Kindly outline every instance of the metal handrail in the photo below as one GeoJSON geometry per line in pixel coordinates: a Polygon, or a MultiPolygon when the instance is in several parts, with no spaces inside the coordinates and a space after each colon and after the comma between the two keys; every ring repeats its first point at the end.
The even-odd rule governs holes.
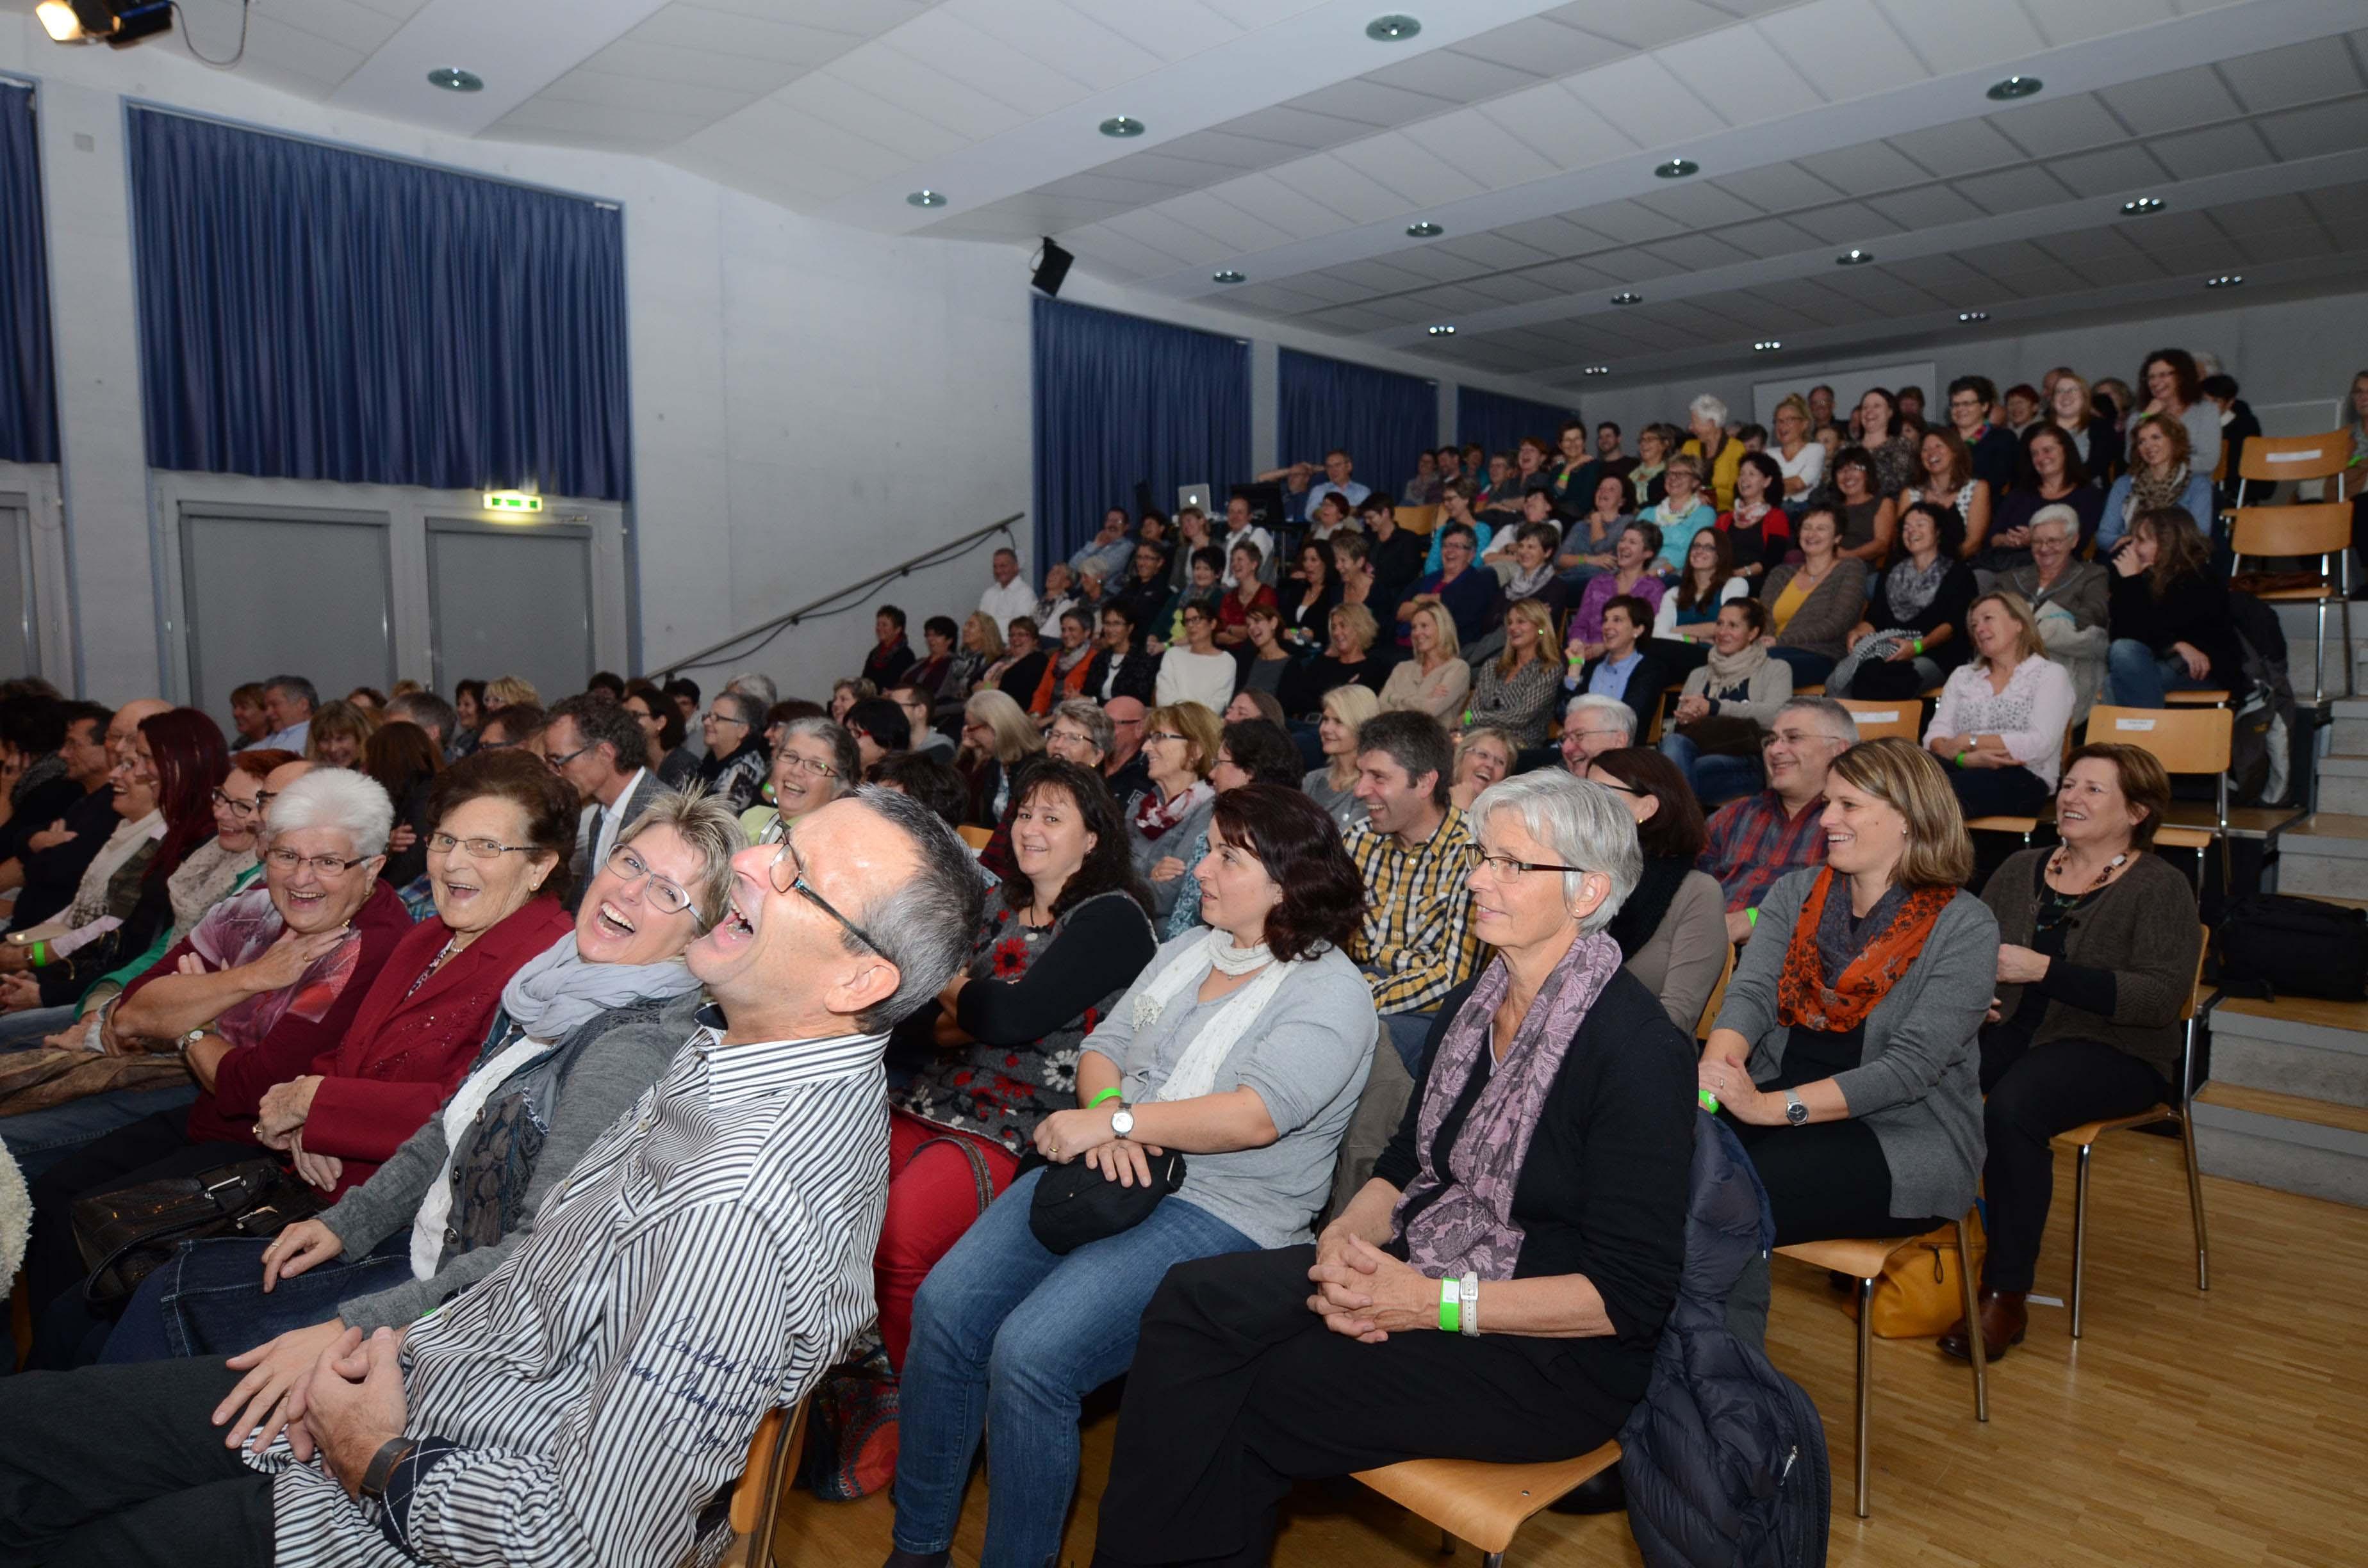
{"type": "MultiPolygon", "coordinates": [[[[658,679],[671,678],[682,670],[704,666],[710,660],[752,637],[796,625],[803,619],[840,601],[857,597],[878,585],[953,558],[953,553],[981,539],[998,532],[1009,537],[1012,527],[1027,516],[1023,511],[973,530],[785,613],[747,628],[683,658],[669,661],[656,668],[658,679]]],[[[733,657],[747,657],[756,651],[751,648],[733,657]]]]}

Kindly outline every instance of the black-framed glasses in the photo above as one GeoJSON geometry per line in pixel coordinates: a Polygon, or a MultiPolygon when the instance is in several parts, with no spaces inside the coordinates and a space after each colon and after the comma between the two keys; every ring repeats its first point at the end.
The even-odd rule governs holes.
{"type": "Polygon", "coordinates": [[[1146,744],[1165,741],[1183,741],[1189,739],[1184,735],[1172,732],[1146,732],[1144,740],[1146,744]]]}
{"type": "Polygon", "coordinates": [[[784,751],[776,760],[778,766],[788,771],[810,774],[824,778],[836,778],[839,770],[828,763],[809,758],[796,753],[784,751]]]}
{"type": "Polygon", "coordinates": [[[490,837],[474,837],[461,838],[440,830],[431,834],[428,839],[429,851],[439,856],[447,854],[457,846],[464,849],[472,859],[490,862],[505,853],[531,853],[533,846],[508,846],[490,837]]]}
{"type": "Polygon", "coordinates": [[[210,793],[215,805],[228,809],[235,817],[247,818],[256,814],[269,796],[260,790],[253,801],[240,801],[229,795],[221,787],[214,787],[210,793]]]}
{"type": "Polygon", "coordinates": [[[794,851],[792,836],[785,831],[779,849],[768,866],[768,880],[778,893],[797,892],[814,904],[874,953],[886,957],[880,944],[860,926],[838,911],[804,880],[802,858],[794,851]],[[780,871],[786,863],[790,870],[790,878],[785,883],[780,871]]]}
{"type": "Polygon", "coordinates": [[[1492,875],[1501,881],[1512,881],[1528,872],[1556,872],[1586,874],[1584,869],[1561,864],[1529,862],[1500,854],[1484,851],[1477,856],[1478,865],[1488,869],[1492,875]]]}
{"type": "Polygon", "coordinates": [[[745,728],[751,727],[749,721],[725,712],[718,709],[710,708],[703,716],[713,722],[735,724],[745,728]]]}
{"type": "Polygon", "coordinates": [[[648,879],[648,886],[643,897],[663,914],[689,913],[696,926],[702,930],[709,925],[696,907],[691,894],[672,881],[657,873],[628,845],[619,845],[611,850],[605,862],[606,869],[628,885],[648,879]]]}
{"type": "Polygon", "coordinates": [[[325,879],[340,876],[369,860],[371,857],[358,857],[349,859],[332,856],[302,857],[292,849],[283,847],[268,850],[263,858],[285,872],[292,872],[300,866],[309,866],[318,877],[325,879]]]}
{"type": "Polygon", "coordinates": [[[588,752],[592,747],[588,745],[569,753],[558,755],[546,755],[545,759],[551,770],[556,773],[562,771],[565,766],[588,752]]]}

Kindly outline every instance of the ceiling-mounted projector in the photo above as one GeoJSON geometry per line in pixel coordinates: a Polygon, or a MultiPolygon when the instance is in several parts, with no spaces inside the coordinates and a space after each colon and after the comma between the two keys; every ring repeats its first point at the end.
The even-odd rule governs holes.
{"type": "Polygon", "coordinates": [[[35,9],[39,20],[54,41],[70,44],[104,43],[119,49],[133,45],[171,28],[173,0],[43,0],[35,9]]]}

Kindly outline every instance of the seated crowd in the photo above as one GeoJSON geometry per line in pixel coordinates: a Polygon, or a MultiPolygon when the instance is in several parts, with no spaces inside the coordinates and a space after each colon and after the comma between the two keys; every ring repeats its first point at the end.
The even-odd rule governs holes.
{"type": "MultiPolygon", "coordinates": [[[[0,1553],[30,1561],[137,1561],[159,1539],[207,1562],[673,1561],[712,1548],[758,1415],[835,1380],[850,1401],[894,1391],[893,1568],[945,1563],[983,1445],[989,1565],[1055,1558],[1078,1475],[1080,1402],[1127,1377],[1095,1553],[1112,1563],[1265,1560],[1290,1483],[1424,1456],[1565,1460],[1614,1437],[1650,1392],[1660,1334],[1687,1280],[1698,1102],[1730,1127],[1784,1243],[1918,1234],[1988,1200],[1980,1339],[1993,1358],[2020,1339],[2051,1195],[2051,1135],[2170,1096],[2199,929],[2189,879],[2151,852],[2170,787],[2143,749],[2066,742],[2086,709],[2244,680],[2208,479],[2221,429],[2188,354],[2149,357],[2146,400],[2056,370],[2037,389],[1952,382],[1945,423],[1877,388],[1839,424],[1828,388],[1782,401],[1772,438],[1700,398],[1683,426],[1567,427],[1507,455],[1443,446],[1394,500],[1358,483],[1349,453],[1280,470],[1285,516],[1110,513],[1034,591],[1008,549],[964,619],[881,606],[862,666],[814,702],[743,672],[720,689],[604,675],[552,704],[518,678],[336,699],[290,675],[232,694],[233,737],[191,708],[68,702],[35,681],[0,687],[0,1138],[31,1183],[29,1374],[0,1381],[0,1553]],[[270,1220],[108,1251],[164,1182],[231,1175],[270,1220]],[[2013,854],[1977,890],[1970,819],[2054,806],[2055,845],[2013,854]],[[1850,696],[1933,706],[1921,737],[1861,740],[1850,696]]],[[[1766,1317],[1764,1258],[1735,1286],[1746,1331],[1766,1317]]]]}

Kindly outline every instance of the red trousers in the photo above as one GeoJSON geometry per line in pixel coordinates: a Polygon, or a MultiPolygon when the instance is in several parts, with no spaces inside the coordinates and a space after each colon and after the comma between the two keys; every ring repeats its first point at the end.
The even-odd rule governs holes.
{"type": "Polygon", "coordinates": [[[1015,1177],[1019,1160],[995,1141],[939,1126],[892,1107],[889,1193],[880,1244],[875,1256],[875,1292],[882,1335],[891,1364],[901,1372],[909,1343],[914,1297],[930,1270],[982,1213],[975,1168],[962,1150],[945,1142],[929,1146],[933,1139],[958,1139],[982,1154],[992,1195],[1000,1195],[1015,1177]]]}

